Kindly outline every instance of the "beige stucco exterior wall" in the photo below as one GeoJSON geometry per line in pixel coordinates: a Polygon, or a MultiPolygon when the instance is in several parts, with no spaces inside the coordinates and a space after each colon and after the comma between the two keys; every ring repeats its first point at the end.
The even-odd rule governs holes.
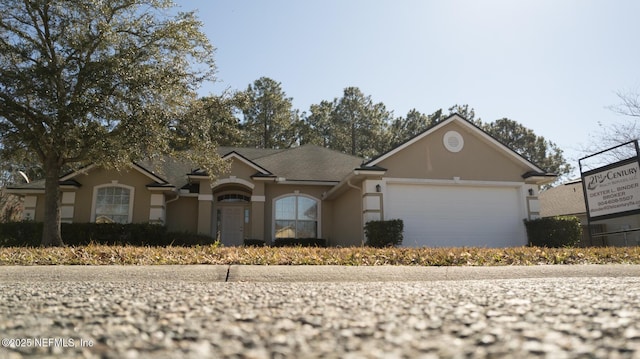
{"type": "Polygon", "coordinates": [[[331,216],[333,220],[332,233],[329,239],[329,244],[333,246],[339,245],[342,246],[361,246],[363,238],[362,209],[362,194],[360,190],[350,188],[336,199],[332,201],[332,211],[331,216]]]}
{"type": "Polygon", "coordinates": [[[231,171],[227,174],[220,176],[223,177],[227,177],[231,175],[250,181],[251,181],[251,177],[257,173],[256,169],[238,160],[233,159],[231,165],[231,171]]]}
{"type": "Polygon", "coordinates": [[[85,174],[80,174],[74,178],[77,181],[82,185],[76,192],[73,222],[78,223],[90,222],[92,214],[93,191],[95,186],[112,184],[113,183],[135,187],[134,193],[133,212],[132,223],[144,223],[149,222],[150,199],[151,193],[145,186],[153,181],[150,178],[133,169],[119,171],[96,168],[85,174]]]}
{"type": "Polygon", "coordinates": [[[168,203],[166,209],[167,213],[166,217],[167,219],[166,224],[168,231],[187,232],[196,233],[198,224],[197,221],[198,198],[194,197],[181,197],[175,201],[168,203]]]}
{"type": "Polygon", "coordinates": [[[378,165],[387,169],[385,177],[397,178],[450,179],[458,176],[462,180],[495,181],[523,181],[522,176],[528,169],[523,165],[518,164],[515,160],[480,138],[468,129],[454,122],[447,125],[437,130],[382,161],[378,165]],[[456,153],[448,152],[443,143],[443,137],[445,133],[452,130],[459,132],[465,141],[462,151],[456,153]]]}

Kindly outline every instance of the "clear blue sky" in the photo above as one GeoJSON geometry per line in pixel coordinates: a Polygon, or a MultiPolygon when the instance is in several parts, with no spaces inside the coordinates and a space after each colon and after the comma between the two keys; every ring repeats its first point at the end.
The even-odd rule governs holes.
{"type": "Polygon", "coordinates": [[[341,96],[344,87],[355,86],[399,116],[404,116],[411,108],[427,113],[456,104],[469,104],[485,122],[505,117],[518,121],[561,147],[571,164],[577,168],[577,159],[583,156],[582,148],[600,132],[598,124],[625,121],[606,107],[618,103],[617,91],[637,90],[640,86],[640,1],[634,0],[486,0],[269,0],[175,0],[183,11],[197,9],[207,35],[215,47],[218,83],[206,85],[201,94],[219,94],[226,88],[242,90],[259,77],[266,76],[280,82],[287,95],[293,98],[294,107],[307,112],[311,104],[341,96]]]}

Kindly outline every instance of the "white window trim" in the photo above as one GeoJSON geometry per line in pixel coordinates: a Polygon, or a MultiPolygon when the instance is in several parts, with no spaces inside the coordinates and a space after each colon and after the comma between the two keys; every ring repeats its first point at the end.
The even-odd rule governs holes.
{"type": "Polygon", "coordinates": [[[275,225],[276,217],[275,219],[276,212],[275,203],[280,199],[288,197],[305,197],[316,201],[317,205],[317,219],[316,217],[317,225],[317,238],[322,238],[322,223],[321,221],[322,217],[321,212],[322,202],[319,198],[306,194],[300,193],[296,191],[296,192],[285,194],[275,197],[272,201],[272,207],[271,236],[274,241],[275,239],[275,231],[276,233],[275,225]]]}
{"type": "Polygon", "coordinates": [[[91,222],[95,224],[96,218],[96,214],[97,194],[99,189],[107,187],[119,187],[127,189],[130,191],[129,202],[129,208],[128,219],[127,223],[132,223],[133,217],[133,210],[135,191],[135,187],[121,184],[117,183],[110,183],[94,186],[93,191],[93,196],[91,214],[91,222]]]}

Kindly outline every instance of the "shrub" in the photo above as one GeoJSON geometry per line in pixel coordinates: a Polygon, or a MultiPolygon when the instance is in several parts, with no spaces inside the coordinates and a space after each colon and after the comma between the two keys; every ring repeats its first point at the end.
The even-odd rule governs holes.
{"type": "Polygon", "coordinates": [[[62,223],[62,236],[65,244],[77,246],[92,243],[110,245],[133,245],[137,246],[152,245],[165,245],[169,244],[167,234],[166,227],[153,224],[146,224],[140,223],[132,224],[104,223],[106,224],[86,223],[80,223],[66,224],[62,223]]]}
{"type": "Polygon", "coordinates": [[[290,246],[311,247],[326,247],[326,240],[321,238],[276,238],[273,244],[274,247],[286,247],[290,246]]]}
{"type": "Polygon", "coordinates": [[[0,223],[0,246],[5,247],[21,246],[32,247],[40,246],[42,235],[43,225],[41,222],[25,221],[13,222],[0,223]]]}
{"type": "Polygon", "coordinates": [[[549,217],[532,220],[525,220],[525,224],[530,246],[550,247],[554,248],[565,247],[570,247],[575,246],[581,239],[582,231],[578,217],[549,217]]]}
{"type": "Polygon", "coordinates": [[[367,240],[366,245],[379,248],[401,245],[403,238],[403,231],[404,227],[402,219],[393,219],[395,220],[381,221],[371,221],[366,223],[365,228],[365,232],[367,240]]]}
{"type": "MultiPolygon", "coordinates": [[[[211,244],[215,242],[213,238],[209,236],[191,233],[168,232],[164,226],[146,223],[124,224],[111,223],[107,224],[85,223],[62,223],[61,228],[63,240],[66,245],[77,246],[83,246],[91,243],[107,245],[161,246],[173,245],[178,246],[187,246],[211,244]]],[[[0,223],[0,246],[7,247],[14,246],[25,247],[35,247],[40,245],[42,234],[42,223],[30,221],[0,223]]]]}

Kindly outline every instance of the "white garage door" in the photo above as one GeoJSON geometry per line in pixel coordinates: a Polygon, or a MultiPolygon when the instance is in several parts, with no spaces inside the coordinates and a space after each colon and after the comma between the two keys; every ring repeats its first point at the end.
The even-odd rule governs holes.
{"type": "Polygon", "coordinates": [[[526,234],[523,222],[524,212],[519,190],[513,187],[480,187],[389,184],[385,198],[385,218],[390,219],[401,218],[404,222],[404,246],[417,247],[458,247],[462,246],[485,247],[503,247],[527,245],[526,234]]]}

